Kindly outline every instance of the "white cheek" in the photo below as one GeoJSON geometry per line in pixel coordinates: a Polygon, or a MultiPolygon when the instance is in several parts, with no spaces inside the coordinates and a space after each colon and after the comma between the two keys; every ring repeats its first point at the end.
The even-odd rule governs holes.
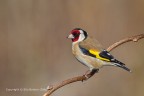
{"type": "Polygon", "coordinates": [[[83,41],[85,38],[84,34],[80,34],[78,41],[79,42],[83,41]]]}

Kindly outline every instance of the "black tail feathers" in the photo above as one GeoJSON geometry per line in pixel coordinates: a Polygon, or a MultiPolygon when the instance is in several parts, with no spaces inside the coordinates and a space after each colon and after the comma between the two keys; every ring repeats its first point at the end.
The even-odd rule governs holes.
{"type": "Polygon", "coordinates": [[[125,64],[115,59],[113,60],[115,61],[113,61],[117,67],[119,67],[125,69],[127,71],[131,72],[131,70],[125,66],[125,64]]]}
{"type": "Polygon", "coordinates": [[[127,71],[131,72],[131,70],[124,65],[116,64],[115,65],[126,70],[127,71]]]}

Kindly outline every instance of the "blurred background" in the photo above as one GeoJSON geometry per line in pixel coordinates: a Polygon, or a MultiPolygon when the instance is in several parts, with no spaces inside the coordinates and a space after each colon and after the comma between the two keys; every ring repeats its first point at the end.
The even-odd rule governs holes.
{"type": "MultiPolygon", "coordinates": [[[[144,33],[144,0],[0,0],[0,96],[42,96],[46,91],[8,91],[8,89],[25,88],[30,88],[35,89],[46,88],[48,85],[57,83],[61,81],[75,76],[84,74],[88,69],[77,61],[73,56],[71,52],[71,40],[66,39],[66,37],[70,32],[74,28],[78,27],[82,28],[88,32],[92,36],[101,42],[104,47],[105,48],[117,41],[123,38],[130,36],[139,34],[144,33]]],[[[133,72],[129,73],[126,71],[119,68],[113,67],[105,67],[87,81],[83,82],[77,82],[66,86],[55,92],[52,96],[144,96],[144,52],[144,38],[137,43],[130,42],[122,45],[111,52],[117,59],[125,63],[133,72]]]]}

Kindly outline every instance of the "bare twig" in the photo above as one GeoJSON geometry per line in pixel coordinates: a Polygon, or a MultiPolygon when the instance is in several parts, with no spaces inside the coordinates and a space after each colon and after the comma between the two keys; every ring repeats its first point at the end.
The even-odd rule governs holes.
{"type": "Polygon", "coordinates": [[[85,74],[85,75],[74,77],[63,81],[55,85],[52,85],[48,86],[47,90],[49,90],[42,96],[48,96],[58,89],[66,85],[74,82],[80,81],[84,82],[82,81],[86,80],[91,77],[97,72],[99,71],[97,70],[90,71],[88,70],[85,74]]]}
{"type": "MultiPolygon", "coordinates": [[[[48,96],[58,89],[66,85],[74,82],[87,80],[87,79],[91,77],[96,73],[94,72],[93,74],[89,73],[84,75],[71,78],[63,81],[55,85],[48,86],[48,90],[47,91],[43,96],[48,96]]],[[[111,51],[117,47],[127,42],[133,41],[136,42],[141,39],[144,38],[144,34],[140,34],[140,35],[133,36],[125,38],[113,44],[109,47],[108,46],[107,51],[111,51]]]]}
{"type": "Polygon", "coordinates": [[[83,76],[79,76],[68,79],[63,81],[58,84],[51,86],[48,90],[43,96],[48,96],[58,89],[66,85],[74,82],[86,80],[86,78],[83,74],[83,76]]]}
{"type": "Polygon", "coordinates": [[[131,41],[136,42],[140,39],[144,38],[144,34],[139,34],[141,35],[137,35],[125,38],[113,44],[107,48],[107,51],[111,51],[122,44],[127,43],[125,42],[130,42],[131,41]]]}

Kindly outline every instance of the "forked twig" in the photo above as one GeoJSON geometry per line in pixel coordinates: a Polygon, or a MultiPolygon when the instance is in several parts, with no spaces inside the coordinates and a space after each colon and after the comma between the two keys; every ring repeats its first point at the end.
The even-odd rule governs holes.
{"type": "MultiPolygon", "coordinates": [[[[55,85],[48,86],[47,92],[42,96],[48,96],[52,94],[53,92],[62,87],[66,85],[74,82],[87,80],[87,79],[91,77],[96,73],[92,74],[88,74],[90,73],[86,74],[86,76],[84,75],[71,78],[63,81],[55,85]]],[[[113,44],[107,48],[107,51],[111,52],[109,51],[111,51],[117,47],[127,42],[133,41],[136,42],[141,39],[144,38],[144,34],[139,34],[141,35],[137,35],[125,38],[113,44]]]]}

